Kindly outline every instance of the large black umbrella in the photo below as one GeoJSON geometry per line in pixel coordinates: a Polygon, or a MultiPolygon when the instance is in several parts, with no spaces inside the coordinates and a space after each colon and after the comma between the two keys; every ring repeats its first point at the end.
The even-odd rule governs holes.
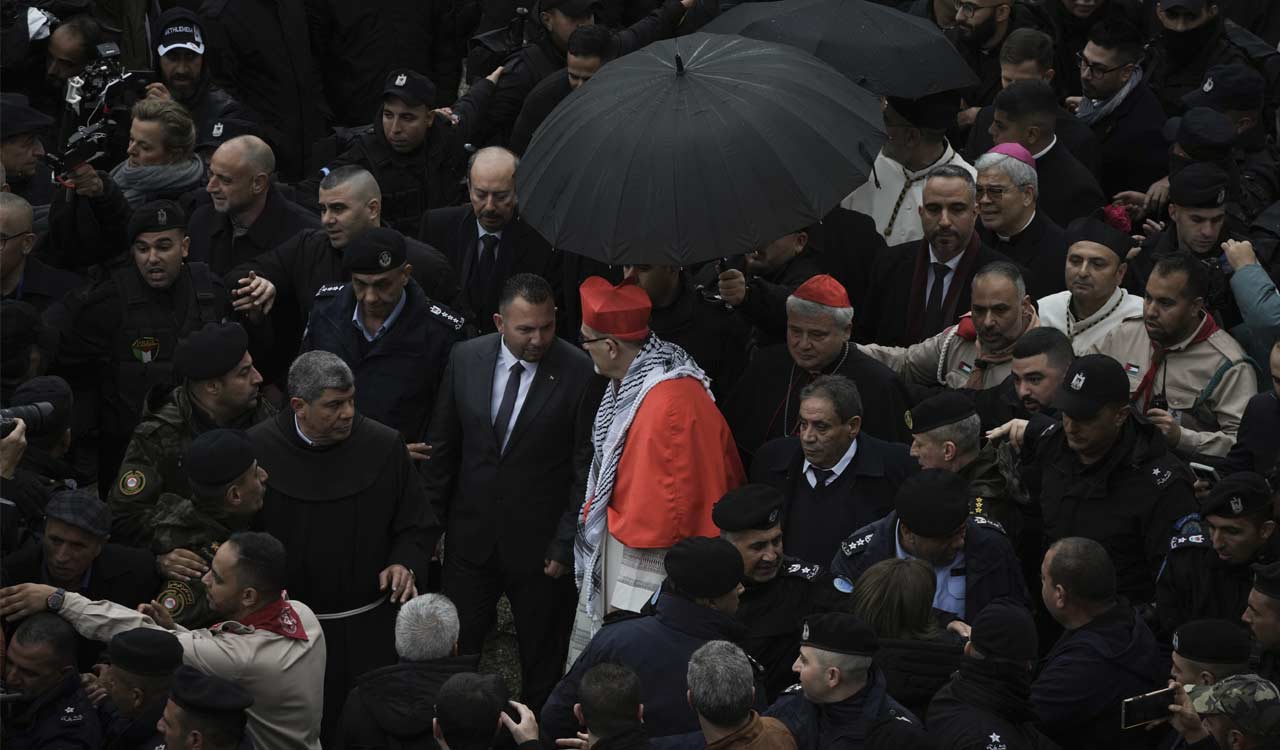
{"type": "Polygon", "coordinates": [[[738,35],[795,46],[825,61],[857,83],[878,94],[913,99],[930,94],[976,85],[978,80],[966,62],[937,26],[929,20],[864,0],[782,0],[775,2],[749,2],[738,4],[704,27],[707,32],[738,35]]]}
{"type": "Polygon", "coordinates": [[[884,138],[879,100],[822,62],[793,48],[735,37],[700,33],[654,44],[612,62],[570,96],[540,125],[520,166],[517,181],[522,217],[556,247],[607,262],[682,265],[748,251],[817,221],[866,179],[884,138]]]}

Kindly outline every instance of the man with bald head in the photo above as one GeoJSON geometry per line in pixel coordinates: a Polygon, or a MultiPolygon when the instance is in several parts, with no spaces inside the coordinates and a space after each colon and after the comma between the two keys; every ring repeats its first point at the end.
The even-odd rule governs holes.
{"type": "MultiPolygon", "coordinates": [[[[238,265],[226,274],[227,283],[232,289],[235,309],[261,309],[269,313],[279,298],[297,312],[300,320],[307,320],[317,293],[325,293],[325,288],[349,280],[350,276],[343,268],[343,253],[352,239],[366,230],[382,226],[380,187],[369,171],[349,164],[331,171],[318,185],[322,227],[305,229],[271,251],[256,256],[238,265]]],[[[455,272],[443,254],[428,245],[406,237],[406,257],[415,279],[429,298],[456,310],[459,291],[455,272]]]]}
{"type": "MultiPolygon", "coordinates": [[[[427,243],[442,250],[457,273],[462,286],[459,306],[484,334],[494,331],[493,318],[504,281],[518,273],[533,273],[554,283],[562,277],[559,261],[543,238],[519,218],[515,176],[520,160],[513,152],[501,147],[488,147],[477,151],[471,158],[467,174],[469,204],[431,210],[425,215],[420,236],[427,243]]],[[[561,307],[561,291],[555,288],[556,306],[561,307]]]]}

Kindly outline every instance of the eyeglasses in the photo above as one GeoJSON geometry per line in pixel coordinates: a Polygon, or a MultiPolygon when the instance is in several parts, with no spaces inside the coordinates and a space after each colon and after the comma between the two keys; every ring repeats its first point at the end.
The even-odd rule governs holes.
{"type": "Polygon", "coordinates": [[[25,231],[9,235],[0,234],[0,246],[2,246],[9,241],[14,240],[29,235],[33,235],[34,231],[25,231]]]}
{"type": "Polygon", "coordinates": [[[1133,63],[1125,63],[1111,67],[1106,67],[1098,63],[1094,63],[1087,60],[1084,56],[1082,52],[1076,52],[1079,67],[1081,71],[1086,71],[1093,77],[1097,78],[1111,73],[1131,65],[1133,63]]]}
{"type": "Polygon", "coordinates": [[[993,185],[989,186],[978,184],[975,189],[977,198],[980,199],[984,196],[988,196],[993,200],[998,200],[1011,189],[1000,186],[993,185]]]}
{"type": "Polygon", "coordinates": [[[581,331],[579,334],[578,341],[580,346],[585,346],[594,343],[611,339],[613,337],[606,336],[594,338],[585,338],[581,331]]]}
{"type": "Polygon", "coordinates": [[[962,2],[957,5],[956,14],[957,18],[972,17],[977,14],[980,10],[988,8],[997,8],[1003,5],[1008,5],[1008,3],[997,3],[993,5],[982,5],[970,2],[962,2]]]}

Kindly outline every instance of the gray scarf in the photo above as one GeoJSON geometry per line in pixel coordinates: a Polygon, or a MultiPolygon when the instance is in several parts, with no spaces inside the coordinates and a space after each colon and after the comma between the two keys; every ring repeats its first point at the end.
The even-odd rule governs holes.
{"type": "Polygon", "coordinates": [[[1090,127],[1113,112],[1142,80],[1143,74],[1141,67],[1137,67],[1133,74],[1123,87],[1114,95],[1098,104],[1086,96],[1082,97],[1075,114],[1077,118],[1090,127]]]}
{"type": "Polygon", "coordinates": [[[175,197],[179,194],[201,186],[205,179],[204,164],[198,156],[193,155],[186,161],[163,165],[133,166],[125,159],[110,172],[111,179],[122,191],[131,208],[136,208],[150,200],[166,197],[175,197]]]}

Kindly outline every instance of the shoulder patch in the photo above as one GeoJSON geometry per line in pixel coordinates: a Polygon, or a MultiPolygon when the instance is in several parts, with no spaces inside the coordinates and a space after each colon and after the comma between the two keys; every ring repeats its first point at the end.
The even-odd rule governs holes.
{"type": "Polygon", "coordinates": [[[1173,472],[1171,469],[1163,468],[1157,466],[1152,468],[1149,475],[1153,484],[1157,487],[1164,487],[1170,480],[1173,476],[1173,472]]]}
{"type": "Polygon", "coordinates": [[[975,514],[970,516],[973,521],[978,525],[998,531],[999,533],[1007,535],[1007,531],[1002,524],[995,520],[982,515],[975,514]]]}
{"type": "Polygon", "coordinates": [[[437,303],[432,303],[428,309],[429,314],[440,322],[456,331],[461,331],[465,323],[464,318],[455,312],[437,303]]]}
{"type": "Polygon", "coordinates": [[[802,687],[800,683],[796,683],[782,690],[782,694],[798,694],[802,692],[802,687]]]}
{"type": "Polygon", "coordinates": [[[847,556],[852,556],[860,553],[865,550],[875,535],[874,530],[863,535],[853,534],[841,543],[841,550],[847,556]]]}
{"type": "Polygon", "coordinates": [[[132,470],[121,475],[118,485],[121,493],[127,496],[132,496],[141,492],[146,487],[146,478],[144,473],[136,470],[132,470]]]}
{"type": "Polygon", "coordinates": [[[783,568],[784,575],[803,578],[807,580],[813,580],[821,573],[821,566],[817,564],[806,564],[802,562],[794,562],[785,565],[783,568]]]}
{"type": "Polygon", "coordinates": [[[195,595],[191,587],[187,582],[178,580],[169,580],[161,591],[158,599],[172,617],[179,617],[184,610],[195,602],[195,595]]]}
{"type": "Polygon", "coordinates": [[[324,297],[332,297],[341,293],[346,286],[346,284],[326,284],[328,285],[323,285],[317,290],[316,295],[317,298],[324,297]]]}
{"type": "Polygon", "coordinates": [[[59,718],[61,723],[74,726],[83,723],[85,717],[83,711],[73,704],[68,704],[63,708],[59,718]]]}
{"type": "Polygon", "coordinates": [[[1170,539],[1170,550],[1184,549],[1189,548],[1208,548],[1212,546],[1208,539],[1197,527],[1193,533],[1180,533],[1173,535],[1170,539]]]}

